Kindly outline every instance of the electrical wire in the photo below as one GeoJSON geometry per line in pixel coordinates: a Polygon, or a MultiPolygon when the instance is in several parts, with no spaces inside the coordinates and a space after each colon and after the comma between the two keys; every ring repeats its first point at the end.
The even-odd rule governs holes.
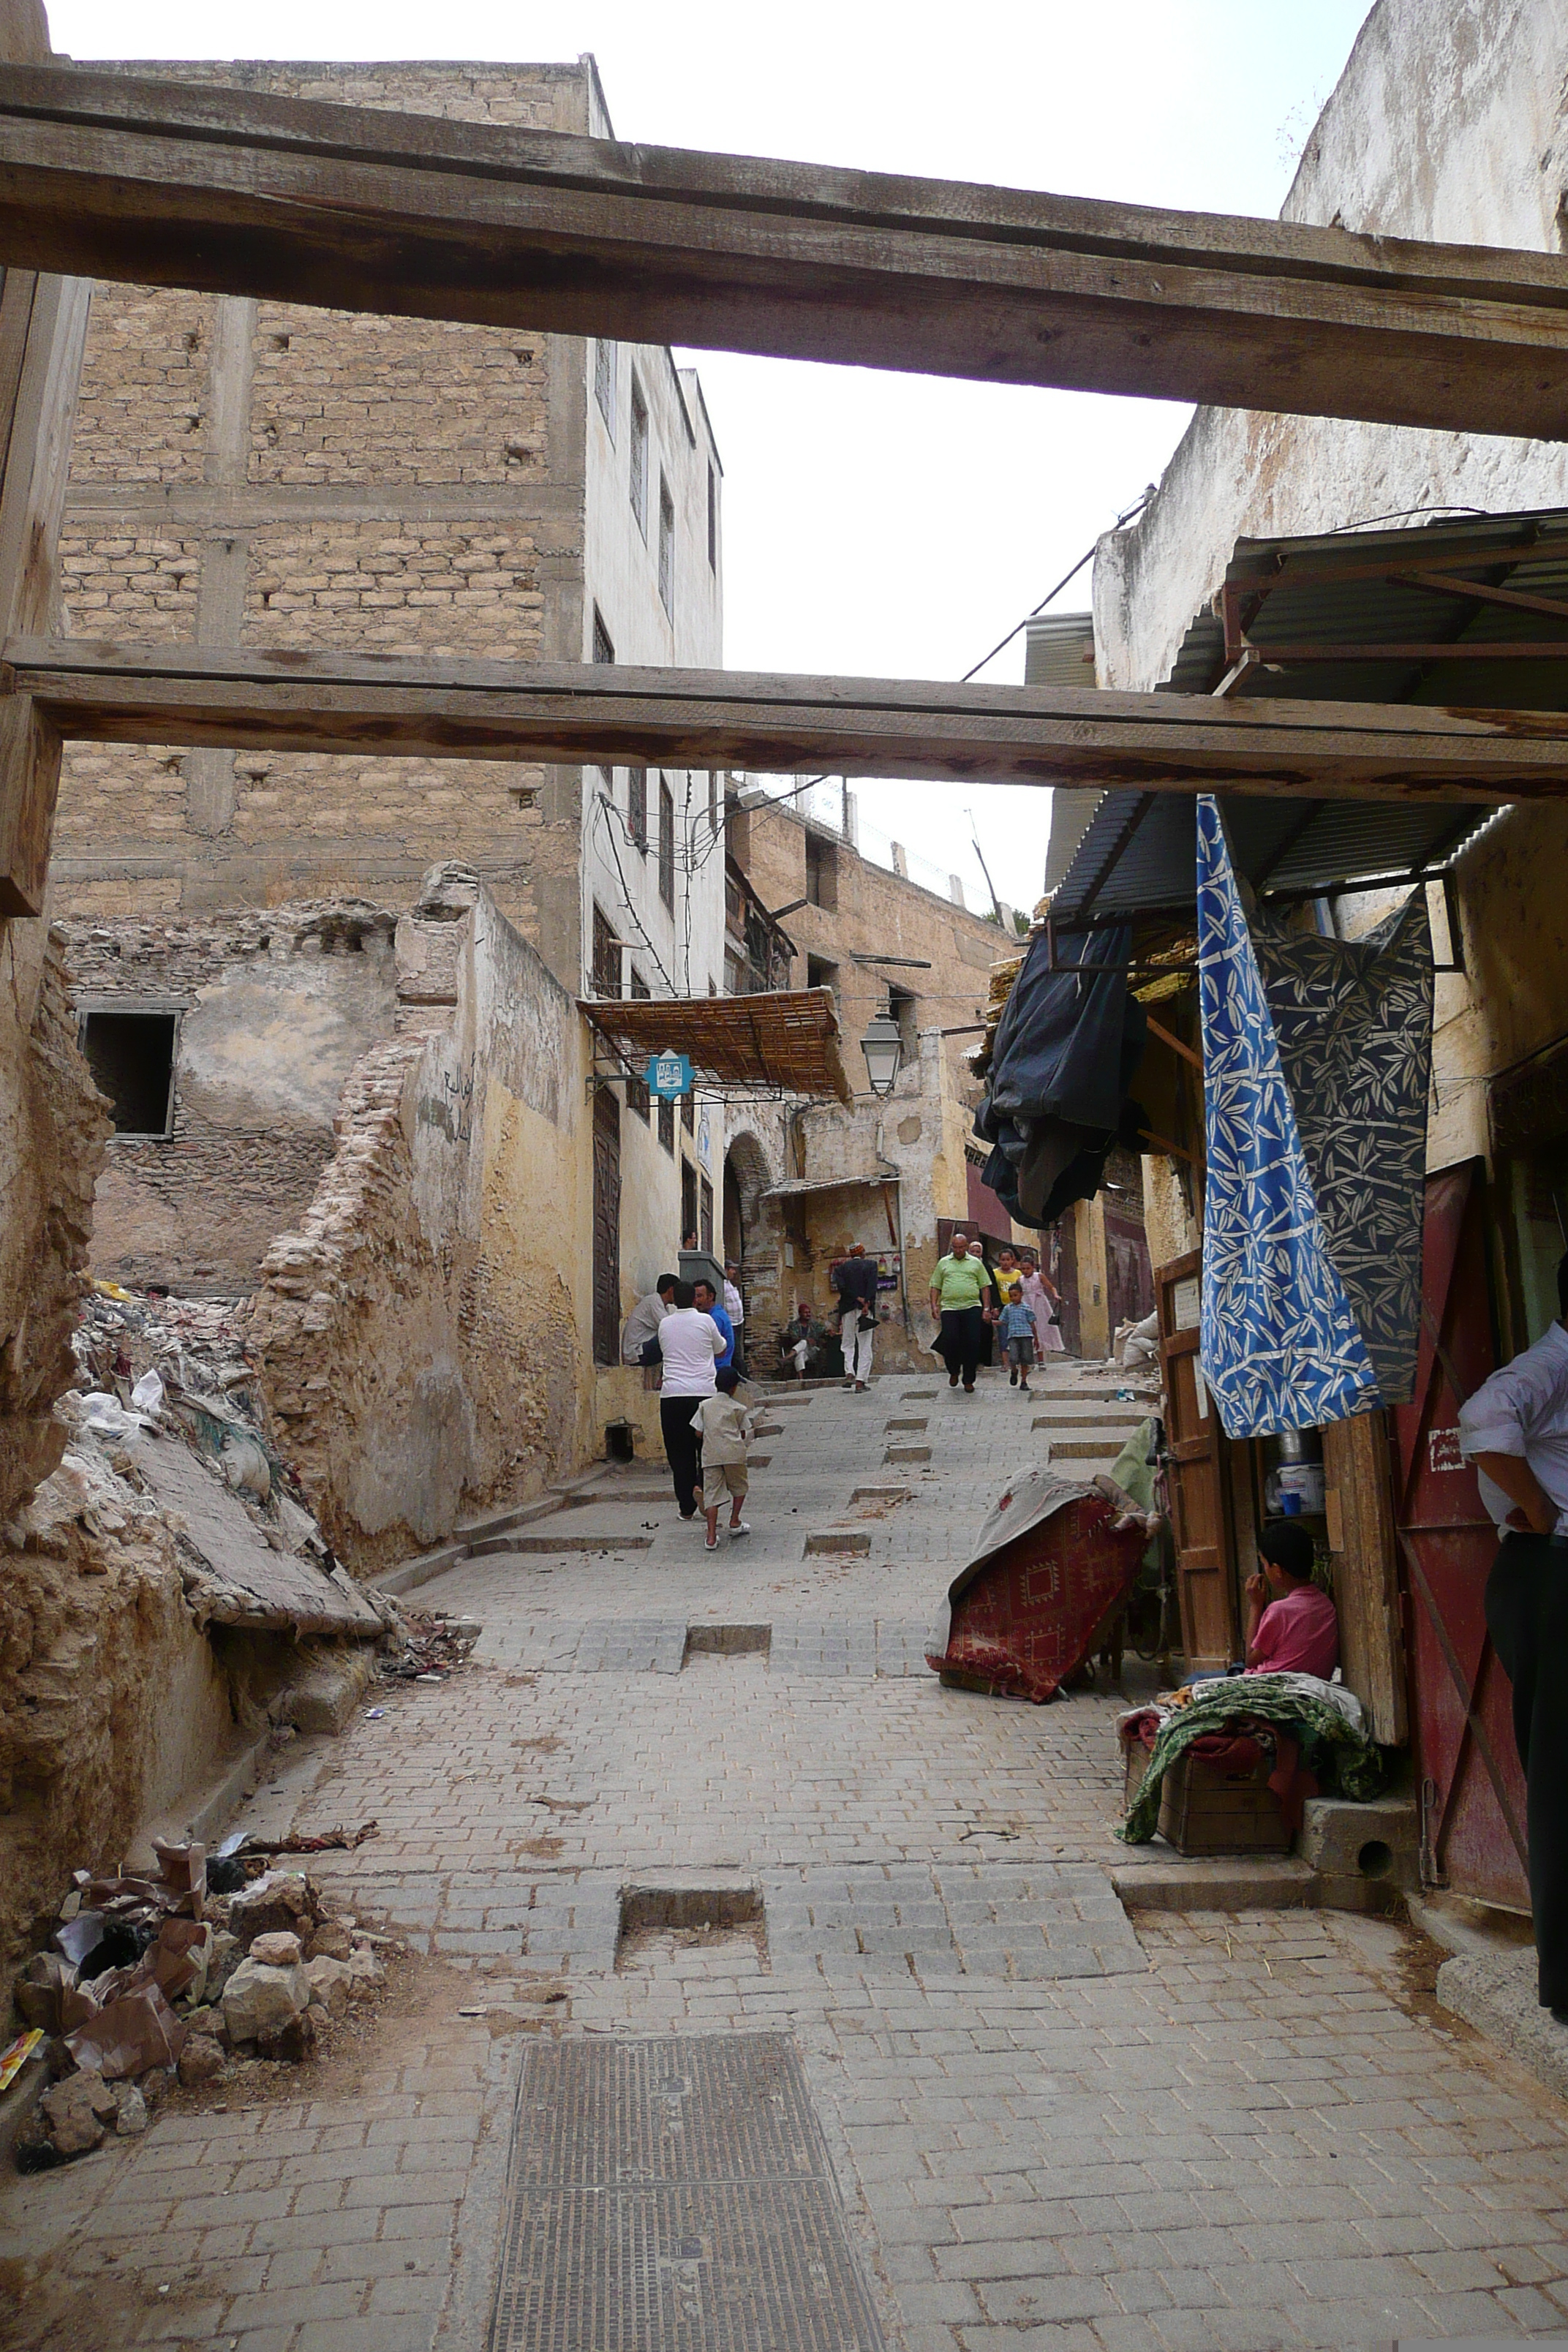
{"type": "MultiPolygon", "coordinates": [[[[1032,621],[1039,616],[1092,559],[1100,543],[1098,538],[1037,604],[1013,628],[959,679],[959,683],[972,682],[1032,621]]],[[[767,796],[775,804],[797,797],[831,779],[827,772],[801,782],[784,793],[767,796]]],[[[1111,528],[1119,530],[1145,508],[1158,487],[1151,483],[1133,504],[1119,515],[1111,528]]]]}

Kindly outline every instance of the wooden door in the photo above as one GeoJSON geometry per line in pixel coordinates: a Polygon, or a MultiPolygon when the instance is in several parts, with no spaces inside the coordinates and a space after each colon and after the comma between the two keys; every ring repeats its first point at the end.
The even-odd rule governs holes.
{"type": "Polygon", "coordinates": [[[1168,1413],[1166,1434],[1171,1461],[1170,1497],[1183,1647],[1189,1671],[1226,1664],[1240,1654],[1235,1602],[1234,1541],[1228,1502],[1227,1444],[1205,1384],[1198,1355],[1202,1251],[1188,1254],[1159,1269],[1153,1277],[1160,1320],[1160,1345],[1168,1413]]]}
{"type": "Polygon", "coordinates": [[[1423,1882],[1503,1907],[1528,1910],[1525,1788],[1512,1741],[1510,1686],[1487,1633],[1483,1605],[1486,1579],[1499,1546],[1473,1471],[1459,1456],[1458,1408],[1493,1370],[1484,1174],[1479,1160],[1432,1177],[1426,1186],[1420,1348],[1415,1400],[1393,1413],[1396,1463],[1395,1518],[1408,1612],[1412,1717],[1420,1787],[1423,1882]]]}
{"type": "Polygon", "coordinates": [[[1111,1338],[1121,1322],[1141,1320],[1149,1314],[1153,1304],[1152,1268],[1143,1222],[1106,1206],[1104,1210],[1108,1291],[1108,1326],[1111,1338]]]}
{"type": "Polygon", "coordinates": [[[593,1133],[593,1339],[595,1361],[603,1366],[619,1362],[620,1310],[619,1278],[620,1150],[620,1104],[611,1087],[599,1087],[595,1092],[593,1133]]]}

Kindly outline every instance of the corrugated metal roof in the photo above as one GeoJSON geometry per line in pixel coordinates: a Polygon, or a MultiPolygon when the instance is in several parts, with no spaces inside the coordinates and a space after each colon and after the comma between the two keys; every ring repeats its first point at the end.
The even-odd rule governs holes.
{"type": "Polygon", "coordinates": [[[1095,649],[1092,614],[1085,612],[1041,615],[1026,622],[1025,684],[1079,688],[1093,687],[1096,683],[1094,665],[1095,649]]]}
{"type": "MultiPolygon", "coordinates": [[[[1541,709],[1568,709],[1568,509],[1542,509],[1306,538],[1237,541],[1225,579],[1234,623],[1230,647],[1218,608],[1196,615],[1159,690],[1212,696],[1234,666],[1237,625],[1249,659],[1226,689],[1243,695],[1541,709]],[[1563,615],[1462,592],[1465,585],[1563,604],[1563,615]],[[1479,658],[1457,647],[1540,643],[1541,652],[1479,658]],[[1422,648],[1373,659],[1336,656],[1333,648],[1422,648]],[[1459,593],[1423,583],[1447,578],[1459,593]]],[[[1495,811],[1221,794],[1237,862],[1259,894],[1326,892],[1385,877],[1408,878],[1446,866],[1495,811]]],[[[1058,924],[1194,907],[1195,855],[1194,803],[1182,794],[1108,792],[1084,834],[1052,905],[1058,924]]]]}

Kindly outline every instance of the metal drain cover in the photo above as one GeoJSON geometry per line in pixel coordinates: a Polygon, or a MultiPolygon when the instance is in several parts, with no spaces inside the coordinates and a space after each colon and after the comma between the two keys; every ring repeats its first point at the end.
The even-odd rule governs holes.
{"type": "Polygon", "coordinates": [[[787,2036],[761,2034],[571,2042],[529,2048],[520,2084],[489,2352],[881,2352],[882,2338],[855,2257],[795,2048],[787,2036]]]}

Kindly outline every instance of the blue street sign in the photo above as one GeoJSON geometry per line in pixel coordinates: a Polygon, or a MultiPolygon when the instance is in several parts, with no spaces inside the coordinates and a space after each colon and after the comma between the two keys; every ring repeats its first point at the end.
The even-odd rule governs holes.
{"type": "Polygon", "coordinates": [[[690,1092],[692,1084],[692,1066],[689,1056],[667,1051],[650,1057],[647,1068],[646,1082],[651,1094],[661,1098],[680,1098],[690,1092]]]}

